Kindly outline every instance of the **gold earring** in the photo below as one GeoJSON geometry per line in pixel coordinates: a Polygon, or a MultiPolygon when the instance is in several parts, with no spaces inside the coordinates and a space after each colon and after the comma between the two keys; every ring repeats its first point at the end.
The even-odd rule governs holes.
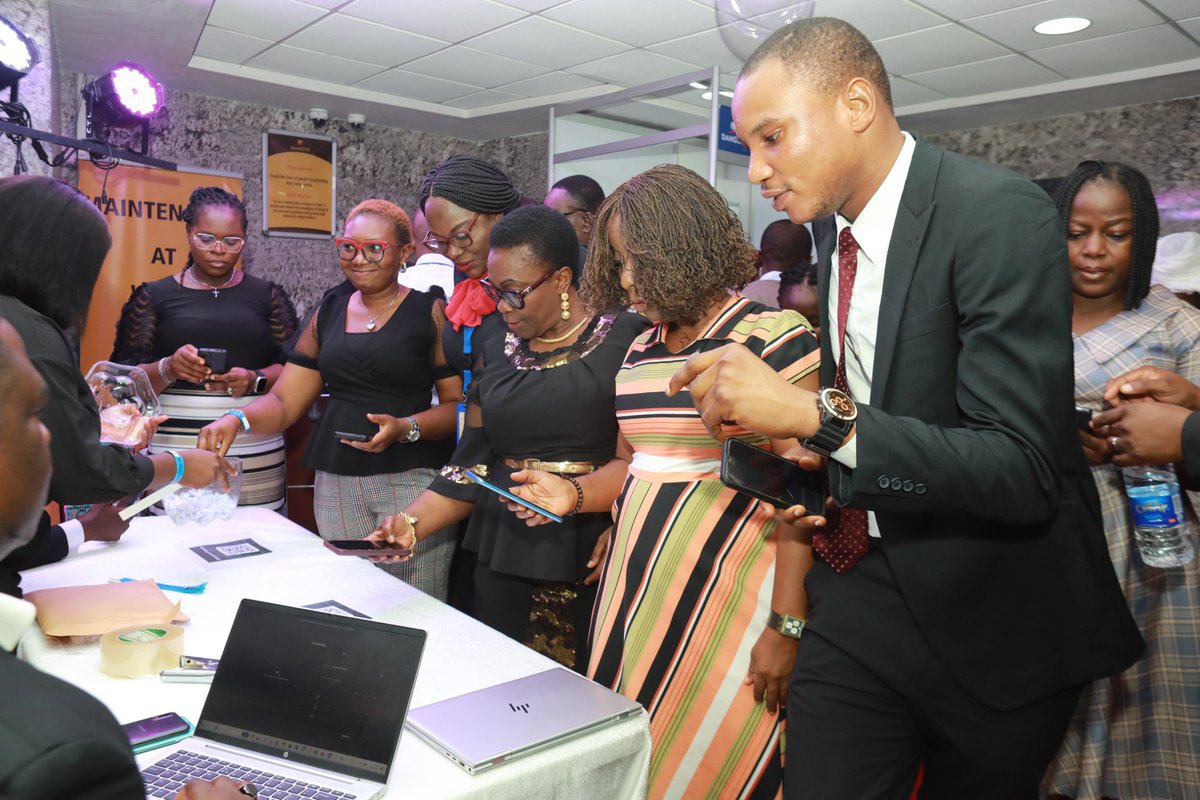
{"type": "Polygon", "coordinates": [[[561,317],[564,321],[570,319],[570,311],[569,294],[565,292],[560,293],[561,303],[561,317]]]}

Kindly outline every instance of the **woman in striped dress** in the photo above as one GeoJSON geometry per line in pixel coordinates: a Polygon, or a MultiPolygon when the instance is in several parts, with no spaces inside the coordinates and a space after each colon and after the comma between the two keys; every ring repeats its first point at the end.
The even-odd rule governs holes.
{"type": "MultiPolygon", "coordinates": [[[[801,315],[775,310],[731,293],[755,275],[754,254],[738,221],[718,193],[694,172],[670,164],[641,173],[617,189],[601,208],[586,267],[582,291],[595,308],[629,304],[656,324],[635,340],[617,377],[618,459],[594,473],[569,481],[542,473],[513,474],[525,496],[555,511],[590,511],[613,507],[615,523],[592,625],[591,678],[642,703],[650,713],[653,744],[649,793],[651,797],[771,798],[781,795],[783,723],[777,712],[784,698],[797,641],[767,624],[773,612],[801,618],[807,613],[802,580],[812,553],[798,527],[777,522],[774,508],[724,486],[719,479],[722,443],[709,432],[686,392],[667,398],[668,380],[691,354],[734,342],[744,344],[791,381],[816,389],[818,345],[801,315]]],[[[773,441],[728,424],[721,433],[782,453],[796,446],[795,441],[773,441]]]]}

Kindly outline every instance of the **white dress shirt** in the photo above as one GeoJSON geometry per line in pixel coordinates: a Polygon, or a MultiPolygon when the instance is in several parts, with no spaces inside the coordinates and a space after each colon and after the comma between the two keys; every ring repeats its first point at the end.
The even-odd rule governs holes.
{"type": "MultiPolygon", "coordinates": [[[[849,226],[858,246],[858,266],[846,322],[845,349],[847,385],[857,405],[866,405],[870,400],[879,315],[888,252],[895,222],[915,148],[915,140],[905,131],[903,146],[888,174],[853,223],[840,214],[836,215],[837,233],[849,226]]],[[[829,320],[823,320],[829,333],[835,365],[839,358],[837,316],[839,281],[837,264],[840,254],[835,246],[832,256],[828,294],[829,320]]],[[[850,469],[857,468],[857,435],[845,445],[834,452],[831,457],[850,469]]],[[[869,511],[869,535],[875,537],[880,535],[874,513],[869,511]]]]}
{"type": "Polygon", "coordinates": [[[397,279],[399,284],[421,291],[427,292],[433,284],[441,286],[448,301],[453,291],[455,268],[454,263],[443,255],[436,253],[427,253],[418,258],[414,265],[400,272],[397,279]]]}
{"type": "Polygon", "coordinates": [[[32,603],[0,593],[0,649],[11,652],[15,651],[23,636],[30,628],[35,618],[36,610],[32,603]]]}

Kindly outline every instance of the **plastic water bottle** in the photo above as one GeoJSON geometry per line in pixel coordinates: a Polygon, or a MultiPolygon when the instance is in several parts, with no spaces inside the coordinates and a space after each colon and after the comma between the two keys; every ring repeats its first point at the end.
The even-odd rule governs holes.
{"type": "Polygon", "coordinates": [[[1195,553],[1178,481],[1173,466],[1168,465],[1127,467],[1123,472],[1139,552],[1145,565],[1161,568],[1179,567],[1193,561],[1195,553]]]}

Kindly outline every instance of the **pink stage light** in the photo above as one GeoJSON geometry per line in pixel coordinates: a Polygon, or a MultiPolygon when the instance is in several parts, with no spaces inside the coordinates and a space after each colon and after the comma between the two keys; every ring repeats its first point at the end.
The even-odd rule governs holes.
{"type": "Polygon", "coordinates": [[[112,85],[118,102],[128,112],[140,118],[147,118],[153,116],[163,104],[163,90],[142,67],[131,62],[121,62],[111,72],[112,85]]]}

